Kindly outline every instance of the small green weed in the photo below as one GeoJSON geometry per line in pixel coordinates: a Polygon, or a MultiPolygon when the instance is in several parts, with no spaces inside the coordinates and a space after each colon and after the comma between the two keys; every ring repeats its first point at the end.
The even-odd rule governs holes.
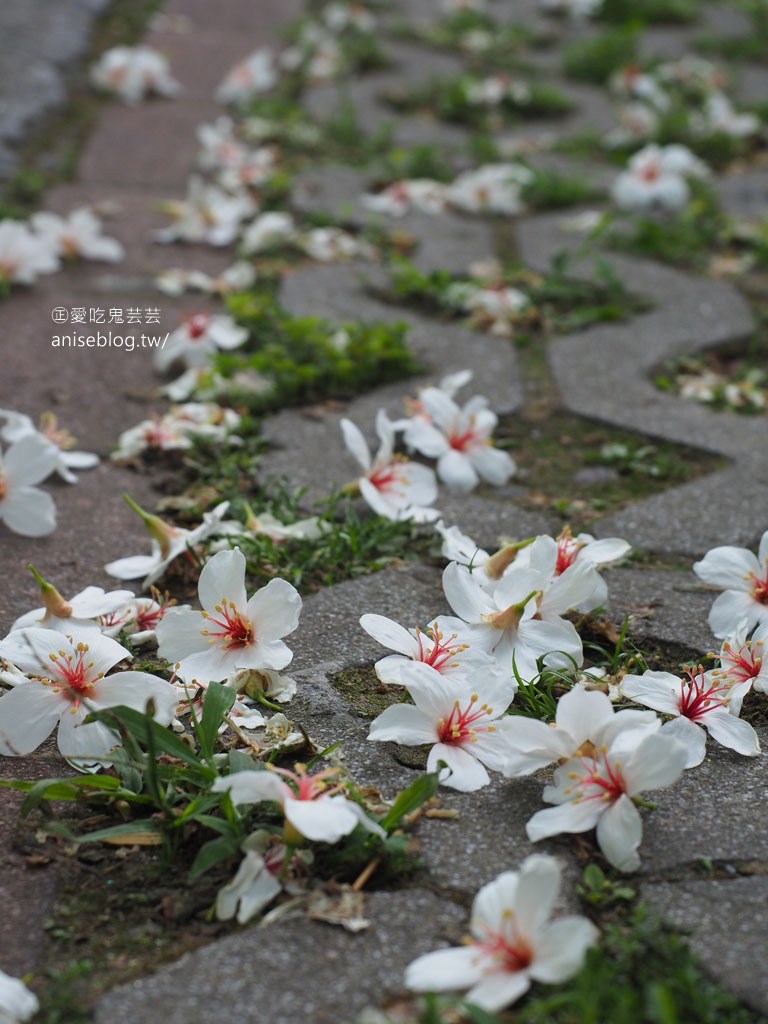
{"type": "Polygon", "coordinates": [[[391,90],[382,97],[395,110],[403,112],[423,111],[432,113],[441,120],[467,125],[478,131],[490,130],[498,120],[557,117],[569,112],[573,105],[569,98],[557,88],[545,83],[512,80],[509,75],[498,75],[486,95],[486,87],[489,80],[466,76],[450,79],[434,78],[424,86],[406,90],[391,90]]]}
{"type": "Polygon", "coordinates": [[[604,0],[596,15],[597,20],[612,24],[625,25],[633,20],[637,20],[647,24],[686,24],[696,20],[699,14],[699,9],[695,0],[645,0],[641,6],[631,0],[604,0]]]}
{"type": "Polygon", "coordinates": [[[607,197],[604,190],[581,178],[554,170],[537,169],[534,178],[521,189],[521,197],[526,205],[536,210],[562,209],[577,205],[603,201],[607,197]]]}
{"type": "Polygon", "coordinates": [[[605,245],[611,248],[630,252],[684,267],[699,269],[705,266],[712,251],[718,247],[725,227],[725,220],[719,209],[715,198],[707,187],[693,186],[694,196],[682,210],[657,219],[651,216],[638,217],[625,225],[608,226],[602,237],[605,245]]]}
{"type": "Polygon", "coordinates": [[[551,994],[541,989],[535,991],[509,1019],[516,1024],[603,1024],[758,1024],[762,1017],[750,1010],[702,969],[686,936],[663,921],[644,904],[637,904],[618,920],[604,925],[601,941],[588,952],[584,968],[576,977],[551,994]]]}
{"type": "Polygon", "coordinates": [[[334,326],[318,317],[296,317],[283,310],[268,292],[255,290],[228,298],[230,313],[251,332],[249,340],[241,351],[217,355],[213,368],[233,383],[231,400],[253,413],[335,397],[352,397],[365,388],[391,380],[398,380],[418,372],[419,366],[406,345],[407,324],[403,323],[350,323],[334,326]],[[238,389],[236,375],[246,373],[264,382],[261,390],[238,389]]]}
{"type": "Polygon", "coordinates": [[[568,78],[604,86],[612,74],[637,59],[637,30],[622,28],[608,30],[597,37],[583,41],[577,40],[566,45],[563,50],[563,69],[568,78]]]}

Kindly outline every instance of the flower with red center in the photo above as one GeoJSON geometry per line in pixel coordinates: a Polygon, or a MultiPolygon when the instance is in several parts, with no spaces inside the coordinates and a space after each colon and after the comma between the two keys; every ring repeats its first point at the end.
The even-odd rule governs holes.
{"type": "Polygon", "coordinates": [[[438,771],[439,762],[444,762],[450,771],[441,771],[441,782],[449,787],[464,791],[472,791],[488,784],[490,780],[485,765],[496,770],[503,770],[507,751],[506,727],[509,720],[503,716],[514,696],[514,686],[511,680],[496,676],[482,676],[470,683],[467,679],[446,677],[427,664],[415,662],[402,668],[401,679],[414,701],[414,705],[399,704],[389,707],[372,722],[368,738],[375,741],[392,741],[407,745],[431,745],[427,763],[428,772],[438,771]]]}
{"type": "Polygon", "coordinates": [[[439,617],[424,630],[419,628],[407,629],[396,622],[382,615],[367,613],[360,617],[360,624],[365,631],[382,645],[398,652],[379,660],[375,665],[376,673],[381,681],[389,685],[402,685],[401,672],[404,667],[414,662],[424,663],[445,676],[467,678],[469,674],[498,674],[497,664],[490,655],[473,647],[461,633],[451,629],[439,617]]]}
{"type": "Polygon", "coordinates": [[[36,749],[59,724],[58,747],[65,758],[90,763],[109,760],[109,753],[118,743],[117,735],[101,723],[83,721],[91,711],[117,705],[125,705],[143,711],[151,699],[155,708],[155,719],[165,726],[174,718],[177,700],[175,689],[167,682],[145,672],[129,671],[105,674],[118,663],[131,655],[115,640],[97,633],[82,642],[49,629],[27,628],[14,631],[0,643],[0,658],[8,659],[28,676],[29,680],[16,686],[0,700],[0,754],[22,756],[36,749]]]}
{"type": "Polygon", "coordinates": [[[757,628],[751,638],[747,641],[747,629],[742,626],[734,631],[724,641],[719,655],[720,667],[713,672],[716,677],[721,677],[731,683],[746,683],[759,692],[768,693],[768,660],[764,656],[765,647],[768,642],[768,621],[757,628]]]}
{"type": "Polygon", "coordinates": [[[430,506],[437,496],[437,486],[433,470],[394,454],[395,427],[381,409],[376,417],[376,428],[381,446],[373,459],[368,445],[358,427],[351,420],[343,419],[340,424],[346,446],[364,472],[348,489],[356,489],[377,515],[393,520],[412,520],[416,522],[431,522],[440,514],[430,506]]]}
{"type": "Polygon", "coordinates": [[[161,371],[167,371],[176,361],[188,367],[204,368],[209,365],[211,356],[218,351],[235,349],[243,344],[249,335],[247,329],[238,326],[232,318],[225,314],[211,314],[204,312],[198,312],[185,318],[177,329],[167,335],[161,347],[154,349],[155,366],[161,371]]]}
{"type": "Polygon", "coordinates": [[[661,729],[661,722],[653,712],[627,709],[616,712],[609,696],[598,690],[588,690],[577,684],[558,699],[555,721],[547,723],[541,720],[520,715],[512,717],[507,730],[510,748],[504,774],[513,777],[526,775],[556,762],[563,763],[571,758],[593,752],[603,745],[610,745],[617,750],[620,742],[623,746],[631,746],[636,739],[635,730],[653,732],[661,729]]]}
{"type": "Polygon", "coordinates": [[[228,792],[235,805],[271,802],[280,805],[285,816],[284,837],[286,843],[292,846],[300,845],[305,839],[333,843],[352,832],[359,825],[384,839],[386,833],[379,825],[367,816],[359,804],[343,795],[344,785],[335,781],[336,769],[327,769],[309,776],[305,766],[297,764],[294,771],[267,766],[265,771],[240,771],[216,780],[212,788],[215,792],[228,792]]]}
{"type": "MultiPolygon", "coordinates": [[[[555,544],[552,538],[542,537],[536,541],[537,550],[527,565],[518,565],[519,554],[499,581],[482,580],[457,563],[449,563],[443,574],[443,588],[450,606],[463,621],[468,640],[480,649],[492,654],[500,667],[510,670],[514,662],[521,676],[531,680],[538,672],[537,661],[543,657],[548,665],[567,668],[582,664],[583,656],[581,640],[572,623],[562,617],[570,608],[578,607],[594,589],[594,566],[575,564],[559,577],[552,577],[555,544]],[[542,548],[547,559],[542,567],[539,555],[542,548]]],[[[533,544],[522,552],[532,551],[533,544]]]]}
{"type": "Polygon", "coordinates": [[[637,730],[629,734],[638,742],[628,746],[626,733],[608,747],[603,746],[592,755],[573,758],[555,770],[554,784],[544,789],[543,800],[558,805],[535,813],[526,826],[528,837],[533,843],[563,832],[580,833],[596,827],[597,843],[610,864],[622,871],[635,871],[640,865],[638,850],[642,838],[642,821],[636,805],[643,790],[663,788],[677,782],[685,767],[688,751],[680,741],[662,731],[652,732],[637,730]]]}
{"type": "Polygon", "coordinates": [[[641,676],[625,675],[621,683],[622,696],[670,716],[672,720],[663,727],[665,733],[677,737],[685,746],[688,753],[686,769],[700,764],[705,755],[706,731],[720,743],[746,756],[756,756],[760,750],[758,738],[752,726],[738,717],[742,697],[750,688],[750,681],[734,683],[716,671],[705,672],[700,665],[697,670],[686,668],[686,678],[682,679],[667,672],[646,672],[641,676]]]}
{"type": "Polygon", "coordinates": [[[430,387],[420,393],[421,415],[405,422],[404,440],[407,445],[426,457],[437,459],[437,476],[450,488],[465,491],[472,490],[482,480],[497,486],[505,484],[516,470],[515,463],[507,452],[494,447],[491,436],[499,419],[487,406],[486,401],[481,395],[469,400],[464,406],[460,406],[440,388],[430,387]]]}
{"type": "Polygon", "coordinates": [[[181,86],[172,76],[167,58],[157,50],[146,46],[117,46],[105,51],[91,70],[91,82],[99,88],[116,94],[125,102],[132,105],[153,95],[169,98],[175,97],[181,91],[181,86]]]}
{"type": "Polygon", "coordinates": [[[470,926],[471,938],[461,947],[441,950],[421,956],[407,967],[405,982],[410,989],[421,992],[467,990],[465,1001],[491,1012],[500,1011],[521,997],[533,982],[559,983],[573,976],[581,967],[587,949],[597,941],[597,928],[584,917],[574,915],[550,920],[561,882],[561,869],[553,857],[533,855],[525,859],[519,871],[505,872],[479,890],[473,903],[470,926]]]}
{"type": "Polygon", "coordinates": [[[274,54],[267,47],[255,51],[237,64],[230,70],[216,91],[216,100],[221,103],[240,103],[249,100],[258,94],[270,90],[277,84],[278,74],[274,54]]]}
{"type": "Polygon", "coordinates": [[[284,668],[292,658],[292,653],[280,638],[296,630],[301,608],[301,598],[293,586],[283,579],[274,579],[248,599],[245,588],[245,559],[239,549],[220,551],[206,563],[200,575],[198,589],[202,611],[171,608],[157,625],[158,653],[177,665],[177,674],[184,681],[204,684],[212,680],[225,680],[241,669],[276,670],[284,668]]]}
{"type": "Polygon", "coordinates": [[[768,530],[761,537],[756,555],[747,549],[730,546],[724,546],[711,549],[702,560],[693,565],[694,571],[703,581],[725,591],[715,601],[709,615],[709,623],[716,637],[725,637],[742,624],[748,633],[757,625],[768,622],[768,530]]]}
{"type": "Polygon", "coordinates": [[[702,175],[702,167],[689,152],[690,161],[680,160],[680,151],[685,147],[660,147],[652,143],[631,156],[627,170],[617,177],[611,191],[613,201],[621,209],[637,212],[642,212],[656,207],[669,210],[679,210],[688,202],[690,189],[685,176],[690,174],[702,175]]]}

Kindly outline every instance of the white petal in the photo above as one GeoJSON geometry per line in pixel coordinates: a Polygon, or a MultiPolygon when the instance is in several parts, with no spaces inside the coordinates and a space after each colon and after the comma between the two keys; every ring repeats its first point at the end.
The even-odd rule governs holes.
{"type": "Polygon", "coordinates": [[[516,471],[516,464],[507,452],[490,445],[486,445],[472,450],[470,458],[473,466],[482,479],[495,486],[503,486],[516,471]]]}
{"type": "Polygon", "coordinates": [[[368,739],[375,741],[392,741],[407,745],[419,745],[437,742],[436,724],[434,720],[412,705],[397,704],[384,710],[371,724],[368,739]]]}
{"type": "Polygon", "coordinates": [[[109,760],[109,754],[119,743],[119,735],[100,722],[82,724],[86,709],[81,707],[81,713],[65,713],[60,720],[57,742],[61,754],[68,759],[88,763],[109,760]]]}
{"type": "Polygon", "coordinates": [[[703,762],[706,752],[706,733],[703,728],[684,716],[680,716],[664,724],[662,728],[665,734],[672,736],[684,745],[687,751],[687,758],[684,769],[695,767],[703,762]]]}
{"type": "Polygon", "coordinates": [[[33,751],[51,734],[61,714],[68,710],[69,702],[66,698],[58,697],[50,687],[36,681],[30,681],[17,685],[0,698],[0,754],[7,756],[23,756],[33,751]]]}
{"type": "Polygon", "coordinates": [[[658,671],[648,671],[641,676],[627,675],[622,679],[620,688],[623,696],[638,703],[669,715],[676,716],[680,715],[680,704],[682,696],[682,684],[680,678],[670,673],[658,671]]]}
{"type": "Polygon", "coordinates": [[[535,959],[529,969],[531,976],[534,980],[552,984],[557,984],[570,978],[581,969],[587,949],[595,943],[599,937],[599,930],[585,917],[574,915],[560,918],[549,923],[537,942],[535,959]]]}
{"type": "Polygon", "coordinates": [[[621,871],[634,871],[641,865],[637,850],[642,839],[642,822],[637,807],[625,793],[601,815],[597,825],[596,836],[599,846],[609,863],[621,871]]]}
{"type": "Polygon", "coordinates": [[[451,607],[456,614],[467,622],[474,623],[480,622],[483,614],[493,614],[499,610],[492,599],[466,569],[452,561],[444,570],[442,579],[445,595],[451,607]]]}
{"type": "Polygon", "coordinates": [[[4,467],[6,476],[13,481],[14,487],[38,484],[53,472],[60,453],[58,447],[38,433],[23,436],[11,445],[4,456],[4,467]]]}
{"type": "Polygon", "coordinates": [[[606,538],[592,541],[579,550],[577,559],[587,561],[600,566],[615,562],[624,557],[631,549],[631,545],[625,540],[618,538],[606,538]]]}
{"type": "Polygon", "coordinates": [[[725,637],[743,621],[747,621],[747,629],[750,630],[759,621],[761,607],[745,589],[727,590],[716,598],[710,611],[708,621],[714,635],[719,638],[725,637]]]}
{"type": "Polygon", "coordinates": [[[360,617],[360,625],[368,634],[384,646],[401,654],[412,658],[418,653],[418,641],[407,629],[398,623],[382,615],[367,613],[360,617]]]}
{"type": "Polygon", "coordinates": [[[453,449],[449,449],[440,456],[437,463],[437,472],[440,479],[449,487],[456,490],[467,492],[475,488],[479,482],[479,477],[470,460],[466,455],[453,449]]]}
{"type": "Polygon", "coordinates": [[[466,994],[466,1001],[490,1012],[500,1011],[521,997],[530,987],[531,982],[528,970],[513,972],[503,972],[484,976],[480,982],[466,994]]]}
{"type": "Polygon", "coordinates": [[[474,791],[488,784],[490,779],[484,766],[462,747],[451,744],[437,743],[430,751],[427,762],[427,772],[437,772],[439,761],[444,761],[452,773],[449,776],[446,771],[440,775],[441,784],[463,792],[474,791]]]}
{"type": "MultiPolygon", "coordinates": [[[[253,595],[248,602],[247,607],[248,616],[255,625],[257,644],[263,641],[271,641],[290,634],[297,628],[303,601],[298,592],[290,583],[280,578],[275,578],[253,595]]],[[[274,667],[285,667],[286,661],[283,665],[274,667]]]]}
{"type": "Polygon", "coordinates": [[[344,797],[326,797],[315,800],[287,800],[284,805],[285,818],[306,838],[312,841],[323,841],[336,844],[341,837],[351,833],[360,821],[344,797]]]}
{"type": "Polygon", "coordinates": [[[724,708],[711,711],[704,717],[702,724],[719,743],[745,756],[757,756],[760,752],[759,740],[753,727],[747,722],[730,713],[724,708]]]}
{"type": "Polygon", "coordinates": [[[205,620],[198,610],[170,608],[158,623],[155,630],[158,642],[158,655],[173,664],[195,652],[205,651],[209,648],[208,639],[201,632],[205,628],[205,620]]]}
{"type": "Polygon", "coordinates": [[[551,857],[535,854],[526,858],[520,870],[515,903],[515,909],[520,929],[523,935],[530,936],[537,932],[550,917],[560,888],[561,872],[557,861],[551,857]]]}
{"type": "Polygon", "coordinates": [[[136,555],[119,559],[105,565],[105,572],[116,579],[127,580],[138,579],[152,572],[158,565],[158,557],[154,555],[136,555]]]}
{"type": "Polygon", "coordinates": [[[679,779],[685,767],[688,757],[688,750],[677,740],[662,731],[644,737],[639,745],[630,754],[623,768],[623,775],[628,795],[633,796],[647,790],[667,787],[679,779]]]}
{"type": "Polygon", "coordinates": [[[130,670],[116,673],[101,680],[94,688],[94,699],[100,706],[107,707],[120,704],[144,712],[148,701],[152,700],[155,706],[154,719],[162,725],[169,725],[174,718],[177,704],[177,692],[173,685],[164,680],[145,672],[130,670]]]}
{"type": "Polygon", "coordinates": [[[233,605],[243,615],[247,599],[244,580],[246,563],[245,558],[239,549],[219,551],[204,566],[199,576],[198,591],[201,605],[209,614],[214,615],[216,605],[221,605],[224,600],[233,605]]]}
{"type": "Polygon", "coordinates": [[[594,740],[595,732],[614,718],[614,712],[611,702],[607,695],[597,690],[589,691],[577,685],[561,697],[557,704],[556,721],[557,727],[566,730],[574,742],[574,749],[569,753],[569,757],[588,739],[594,740]]]}
{"type": "Polygon", "coordinates": [[[526,825],[526,832],[530,841],[535,842],[565,832],[579,833],[587,831],[595,826],[605,808],[604,804],[596,800],[586,800],[578,802],[567,802],[555,807],[545,809],[535,813],[526,825]]]}
{"type": "Polygon", "coordinates": [[[411,990],[421,992],[462,990],[475,984],[482,976],[483,957],[476,947],[467,946],[456,948],[439,950],[421,956],[411,963],[406,970],[405,985],[411,990]]]}
{"type": "Polygon", "coordinates": [[[371,467],[371,454],[367,443],[360,429],[351,421],[345,418],[341,420],[340,425],[346,447],[364,471],[368,471],[371,467]]]}
{"type": "Polygon", "coordinates": [[[0,502],[0,520],[4,520],[9,529],[23,536],[34,537],[44,536],[52,532],[56,525],[56,509],[52,497],[46,492],[32,486],[15,486],[0,502]]]}
{"type": "Polygon", "coordinates": [[[282,805],[286,800],[290,800],[289,788],[273,771],[261,770],[254,771],[246,770],[235,772],[228,776],[216,778],[212,786],[213,792],[229,792],[232,802],[236,805],[258,803],[264,801],[276,802],[282,805]]]}
{"type": "Polygon", "coordinates": [[[745,579],[749,574],[761,570],[756,555],[746,549],[729,546],[722,546],[710,550],[701,561],[694,564],[693,570],[703,581],[726,589],[743,590],[748,589],[745,579]]]}

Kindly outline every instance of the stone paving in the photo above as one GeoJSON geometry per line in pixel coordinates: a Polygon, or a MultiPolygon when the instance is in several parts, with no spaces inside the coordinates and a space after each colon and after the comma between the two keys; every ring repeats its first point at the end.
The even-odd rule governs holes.
{"type": "Polygon", "coordinates": [[[0,10],[0,181],[8,176],[18,164],[12,145],[19,141],[34,122],[51,109],[62,105],[66,97],[65,71],[84,52],[95,17],[107,6],[108,0],[58,0],[54,5],[45,0],[4,0],[0,10]]]}
{"type": "MultiPolygon", "coordinates": [[[[50,350],[50,310],[57,305],[119,304],[162,305],[164,333],[192,303],[156,297],[150,275],[170,264],[216,270],[228,264],[230,255],[196,246],[166,250],[147,242],[150,230],[164,223],[151,201],[183,194],[196,147],[193,128],[219,113],[211,92],[231,63],[259,45],[275,42],[280,25],[299,14],[299,0],[262,0],[256,17],[251,0],[168,0],[165,13],[185,15],[189,31],[150,32],[147,42],[165,51],[186,90],[180,99],[131,109],[112,105],[83,153],[77,181],[48,195],[46,208],[66,211],[84,200],[117,202],[119,210],[108,230],[125,244],[130,257],[113,271],[92,264],[54,276],[0,305],[0,404],[30,413],[53,406],[87,446],[106,456],[121,431],[138,419],[157,378],[141,354],[50,350]]],[[[478,795],[444,791],[442,805],[459,811],[460,822],[424,821],[419,830],[430,881],[414,889],[373,893],[366,903],[371,929],[354,936],[314,921],[290,920],[268,930],[249,927],[105,996],[96,1009],[97,1024],[201,1024],[225,1017],[248,1024],[340,1024],[402,989],[402,970],[415,955],[462,937],[469,902],[476,889],[529,854],[524,823],[540,805],[540,779],[496,780],[478,795]]],[[[768,450],[765,418],[719,413],[655,390],[649,371],[666,357],[748,337],[755,326],[749,307],[735,286],[633,258],[610,255],[614,269],[655,306],[622,324],[596,327],[548,343],[549,366],[562,408],[648,435],[699,447],[725,457],[725,468],[611,513],[590,527],[597,536],[623,536],[647,553],[693,561],[718,543],[754,546],[768,524],[768,450]]],[[[766,754],[748,763],[720,747],[709,747],[707,761],[673,788],[652,796],[657,804],[645,831],[639,891],[677,924],[690,929],[706,966],[755,1008],[768,1014],[768,987],[761,954],[768,938],[768,837],[763,820],[768,790],[766,754]],[[702,880],[693,869],[707,858],[721,868],[716,879],[702,880]]],[[[337,670],[374,662],[382,649],[355,625],[362,609],[410,623],[447,611],[437,570],[405,565],[324,591],[306,600],[299,630],[292,641],[299,694],[290,712],[321,742],[342,739],[345,758],[357,777],[391,794],[414,777],[386,748],[366,742],[367,725],[327,682],[337,670]]],[[[30,541],[0,532],[0,630],[36,601],[36,588],[24,566],[40,563],[65,593],[91,583],[109,586],[103,563],[142,545],[141,529],[117,496],[124,489],[151,506],[152,489],[140,475],[105,462],[74,486],[56,489],[61,525],[51,537],[30,541]]],[[[285,278],[280,298],[290,311],[334,318],[410,319],[412,348],[430,369],[425,382],[465,367],[471,350],[474,385],[499,413],[521,410],[527,397],[515,347],[494,338],[378,303],[360,286],[359,270],[375,278],[376,268],[337,265],[300,268],[285,278]]],[[[341,415],[365,425],[382,405],[396,416],[414,381],[378,388],[338,410],[285,411],[268,420],[269,470],[287,474],[313,498],[348,479],[351,467],[338,441],[341,415]]],[[[606,572],[615,622],[629,616],[637,643],[671,642],[689,651],[707,652],[715,644],[706,620],[713,596],[691,573],[623,566],[606,572]]],[[[34,873],[5,846],[0,854],[0,965],[17,975],[35,970],[57,885],[52,873],[34,873]]],[[[491,549],[503,533],[523,537],[560,528],[552,513],[519,507],[519,488],[440,500],[444,516],[491,549]]],[[[494,251],[489,220],[411,214],[398,224],[420,240],[413,259],[423,269],[446,267],[458,272],[494,251]]],[[[378,99],[382,89],[452,71],[458,60],[384,38],[396,66],[345,86],[369,130],[393,117],[378,99]]],[[[353,201],[369,184],[365,172],[322,166],[304,174],[293,194],[296,210],[339,210],[362,225],[373,216],[353,201]]],[[[543,270],[554,253],[577,243],[561,229],[562,214],[541,214],[514,221],[514,242],[524,263],[543,270]]],[[[718,182],[728,208],[749,213],[764,207],[768,174],[759,168],[718,182]]],[[[554,68],[550,77],[578,103],[567,130],[611,122],[603,92],[560,82],[554,68]]],[[[456,148],[465,134],[440,122],[399,116],[394,124],[397,142],[434,141],[456,148]]],[[[62,770],[56,754],[50,747],[21,764],[0,764],[2,774],[42,777],[62,770]]],[[[691,42],[689,29],[647,32],[642,43],[652,53],[681,54],[691,42]]],[[[341,96],[335,85],[311,90],[307,105],[314,114],[332,113],[341,96]]],[[[740,84],[750,95],[765,95],[768,72],[752,67],[740,84]]],[[[18,803],[5,792],[0,800],[0,837],[11,830],[18,803]]],[[[568,861],[568,877],[577,878],[566,838],[538,844],[568,861]]],[[[429,19],[437,10],[436,0],[418,0],[408,12],[429,19]]],[[[553,129],[550,122],[510,132],[510,138],[553,129]]],[[[9,95],[3,74],[18,75],[0,63],[0,97],[9,95]]],[[[538,19],[538,4],[524,4],[529,19],[538,19]]]]}

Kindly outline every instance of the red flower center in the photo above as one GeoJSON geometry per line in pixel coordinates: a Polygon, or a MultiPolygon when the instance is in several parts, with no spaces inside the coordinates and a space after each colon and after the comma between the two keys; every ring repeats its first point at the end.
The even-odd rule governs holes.
{"type": "Polygon", "coordinates": [[[720,656],[721,666],[720,672],[726,674],[740,682],[756,678],[761,671],[763,641],[748,641],[738,651],[734,651],[726,641],[720,656]]]}
{"type": "Polygon", "coordinates": [[[78,643],[73,655],[62,650],[50,653],[50,660],[56,671],[55,677],[50,677],[50,681],[56,689],[62,690],[66,688],[75,707],[79,705],[80,698],[91,690],[96,680],[102,674],[92,677],[93,660],[86,662],[85,658],[88,651],[88,644],[78,643]]]}
{"type": "Polygon", "coordinates": [[[505,908],[502,915],[502,931],[496,932],[485,926],[484,930],[488,936],[477,944],[483,951],[497,961],[499,971],[513,972],[525,969],[531,964],[534,958],[534,954],[529,941],[520,933],[513,909],[505,908]]]}
{"type": "Polygon", "coordinates": [[[751,596],[759,603],[768,605],[768,565],[767,563],[765,572],[762,578],[757,576],[753,571],[747,578],[752,580],[750,591],[751,596]]]}
{"type": "Polygon", "coordinates": [[[207,330],[210,318],[206,313],[197,313],[187,318],[187,328],[190,339],[196,340],[202,336],[207,330]]]}
{"type": "Polygon", "coordinates": [[[478,732],[495,730],[494,724],[476,727],[476,722],[493,714],[493,709],[484,703],[477,707],[478,695],[473,694],[466,707],[462,708],[457,698],[448,717],[439,719],[437,726],[438,741],[447,744],[458,745],[475,740],[478,732]]]}
{"type": "Polygon", "coordinates": [[[574,784],[566,789],[566,793],[577,790],[573,802],[579,802],[590,799],[598,799],[612,803],[618,800],[626,791],[626,784],[620,770],[620,764],[617,760],[611,765],[608,760],[604,746],[596,755],[590,758],[579,758],[585,770],[583,775],[575,771],[569,776],[574,779],[574,784]]]}
{"type": "Polygon", "coordinates": [[[557,553],[554,573],[559,576],[575,561],[579,551],[584,545],[584,544],[573,539],[570,528],[566,525],[563,529],[557,539],[557,553]]]}
{"type": "Polygon", "coordinates": [[[251,646],[255,641],[254,629],[252,623],[241,614],[234,603],[222,598],[221,603],[215,606],[217,617],[206,612],[202,613],[209,624],[219,628],[209,629],[200,630],[202,634],[209,637],[209,643],[217,643],[224,650],[230,650],[251,646]]]}
{"type": "Polygon", "coordinates": [[[729,685],[707,684],[703,667],[699,665],[698,672],[690,667],[685,669],[689,681],[682,681],[679,707],[681,716],[694,721],[717,707],[725,707],[726,701],[722,698],[715,695],[729,690],[729,685]]]}
{"type": "Polygon", "coordinates": [[[451,642],[456,640],[457,634],[452,634],[444,643],[443,636],[436,626],[424,633],[417,629],[417,639],[419,647],[417,660],[429,665],[438,671],[450,664],[452,658],[457,654],[467,649],[470,644],[451,642]],[[431,644],[423,639],[427,635],[431,644]]]}
{"type": "Polygon", "coordinates": [[[377,490],[385,492],[394,490],[398,485],[402,485],[405,481],[401,461],[397,456],[393,456],[391,460],[387,463],[374,466],[368,475],[369,480],[377,490]]]}

